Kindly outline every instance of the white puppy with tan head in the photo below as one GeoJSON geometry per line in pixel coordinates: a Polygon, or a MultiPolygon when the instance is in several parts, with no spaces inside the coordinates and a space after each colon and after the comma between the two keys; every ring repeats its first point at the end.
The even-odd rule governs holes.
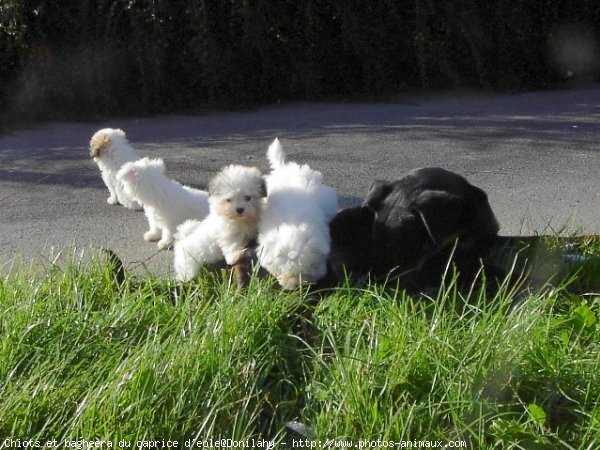
{"type": "Polygon", "coordinates": [[[281,287],[287,290],[295,289],[302,282],[315,282],[324,276],[327,270],[327,260],[330,250],[330,238],[328,224],[338,211],[338,196],[334,189],[324,184],[322,174],[306,165],[300,165],[294,162],[286,162],[284,153],[279,140],[275,139],[268,149],[267,156],[273,171],[266,177],[268,195],[265,208],[259,224],[258,244],[257,253],[259,264],[276,277],[281,287]]]}
{"type": "Polygon", "coordinates": [[[257,168],[234,165],[230,165],[219,172],[209,184],[209,195],[210,213],[203,221],[189,220],[178,228],[174,249],[174,266],[176,279],[180,281],[189,281],[197,275],[202,265],[224,261],[231,266],[240,260],[249,243],[256,238],[258,231],[258,221],[261,215],[266,194],[265,182],[257,168]]]}
{"type": "Polygon", "coordinates": [[[177,226],[190,219],[202,219],[207,216],[209,211],[208,196],[207,192],[182,185],[166,176],[164,160],[158,159],[143,158],[136,161],[124,164],[117,174],[117,180],[123,183],[125,193],[142,205],[146,214],[150,228],[144,235],[145,241],[156,241],[159,249],[169,248],[173,242],[173,237],[177,226]]]}
{"type": "Polygon", "coordinates": [[[125,133],[120,129],[105,128],[96,132],[92,137],[90,141],[90,156],[98,166],[101,172],[102,178],[110,193],[107,202],[112,205],[120,204],[130,209],[137,210],[141,209],[141,205],[124,192],[123,185],[115,176],[123,164],[140,159],[138,155],[129,143],[125,133]]]}

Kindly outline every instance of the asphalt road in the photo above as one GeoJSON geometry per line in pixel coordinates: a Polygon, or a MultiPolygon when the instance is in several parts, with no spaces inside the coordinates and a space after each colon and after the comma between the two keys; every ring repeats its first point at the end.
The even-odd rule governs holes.
{"type": "Polygon", "coordinates": [[[395,179],[415,167],[438,166],[456,171],[487,192],[504,234],[527,234],[546,233],[566,227],[572,232],[597,233],[600,229],[600,84],[578,89],[517,94],[458,93],[400,97],[397,102],[366,104],[347,103],[341,104],[300,103],[273,106],[250,111],[219,113],[205,115],[118,119],[93,123],[46,123],[0,136],[0,272],[7,272],[18,254],[27,262],[46,262],[57,254],[89,254],[101,246],[113,249],[131,267],[140,267],[135,261],[144,261],[153,273],[169,272],[172,252],[155,253],[156,246],[141,240],[146,227],[144,214],[106,204],[107,193],[97,167],[88,156],[88,141],[95,131],[106,126],[125,129],[130,141],[142,156],[163,156],[170,176],[184,183],[203,188],[218,169],[229,163],[251,164],[267,171],[265,152],[272,139],[278,135],[290,158],[313,166],[324,173],[326,181],[338,190],[342,206],[359,204],[374,179],[395,179]]]}

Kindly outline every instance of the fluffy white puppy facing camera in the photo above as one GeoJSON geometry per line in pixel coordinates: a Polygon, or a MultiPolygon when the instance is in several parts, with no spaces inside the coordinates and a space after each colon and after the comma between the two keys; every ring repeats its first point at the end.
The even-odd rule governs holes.
{"type": "Polygon", "coordinates": [[[189,221],[178,228],[174,250],[174,264],[176,279],[180,281],[189,281],[197,275],[201,266],[225,261],[228,265],[234,265],[242,259],[249,243],[256,239],[258,232],[258,223],[262,214],[266,192],[265,182],[257,168],[234,165],[230,165],[219,172],[209,183],[209,194],[210,214],[202,221],[189,221]]]}

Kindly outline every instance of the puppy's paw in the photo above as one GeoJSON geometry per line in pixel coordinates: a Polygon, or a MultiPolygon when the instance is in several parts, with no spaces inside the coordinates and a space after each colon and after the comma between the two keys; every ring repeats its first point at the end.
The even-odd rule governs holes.
{"type": "Polygon", "coordinates": [[[156,242],[160,240],[161,238],[161,232],[159,231],[148,231],[144,233],[143,237],[145,241],[150,242],[156,242]]]}
{"type": "Polygon", "coordinates": [[[158,241],[157,246],[159,250],[168,250],[172,248],[172,241],[168,240],[164,240],[162,239],[158,241]]]}
{"type": "Polygon", "coordinates": [[[107,199],[107,203],[111,205],[117,205],[118,203],[118,201],[116,197],[115,197],[112,196],[107,199]]]}
{"type": "Polygon", "coordinates": [[[143,206],[139,203],[136,201],[132,201],[134,202],[127,203],[123,206],[125,206],[129,209],[136,211],[140,211],[143,210],[143,206]]]}
{"type": "Polygon", "coordinates": [[[238,250],[226,253],[224,256],[225,256],[226,263],[229,265],[233,265],[241,261],[245,258],[246,254],[246,253],[245,249],[238,249],[238,250]]]}
{"type": "Polygon", "coordinates": [[[277,277],[278,282],[282,289],[288,291],[295,290],[300,284],[300,278],[296,276],[285,275],[281,275],[277,277]]]}

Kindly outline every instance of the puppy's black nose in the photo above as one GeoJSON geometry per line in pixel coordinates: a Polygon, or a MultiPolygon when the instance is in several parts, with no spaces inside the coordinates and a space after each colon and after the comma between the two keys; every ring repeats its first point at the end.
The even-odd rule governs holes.
{"type": "Polygon", "coordinates": [[[244,212],[244,208],[239,207],[241,208],[236,208],[236,212],[241,215],[244,212]]]}

